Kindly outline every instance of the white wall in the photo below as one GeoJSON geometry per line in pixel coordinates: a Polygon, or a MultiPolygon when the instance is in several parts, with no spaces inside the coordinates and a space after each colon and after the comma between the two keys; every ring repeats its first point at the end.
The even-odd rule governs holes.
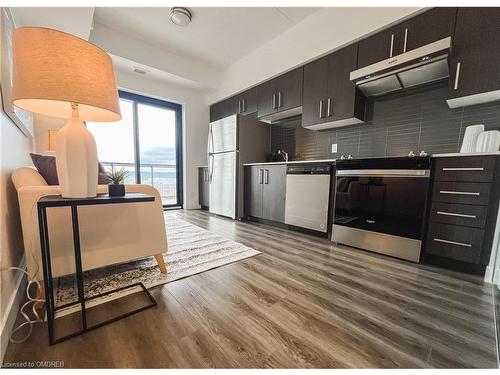
{"type": "Polygon", "coordinates": [[[417,11],[422,8],[391,8],[387,7],[371,8],[358,7],[356,8],[324,8],[314,13],[284,33],[253,51],[252,53],[233,64],[223,73],[223,77],[217,89],[207,94],[207,102],[212,103],[236,93],[305,63],[362,37],[417,11]]]}
{"type": "Polygon", "coordinates": [[[0,227],[0,325],[1,340],[0,357],[1,359],[5,351],[12,323],[12,319],[17,313],[17,306],[15,306],[15,298],[20,278],[19,272],[6,269],[13,266],[18,267],[22,263],[24,252],[17,194],[11,180],[11,174],[14,169],[24,166],[32,165],[29,153],[31,149],[31,139],[26,137],[0,109],[1,125],[0,131],[1,151],[0,164],[1,168],[0,183],[0,202],[1,206],[0,227]],[[11,308],[13,313],[9,315],[11,308]]]}
{"type": "MultiPolygon", "coordinates": [[[[189,89],[160,81],[150,79],[132,72],[126,72],[115,68],[115,73],[118,87],[122,90],[179,103],[183,105],[183,154],[184,174],[183,185],[184,207],[188,209],[199,208],[198,201],[198,187],[197,166],[206,165],[206,152],[209,116],[208,107],[203,99],[205,92],[198,90],[189,89]]],[[[35,149],[37,153],[50,154],[46,149],[46,137],[49,129],[59,129],[66,121],[42,115],[35,115],[34,119],[35,125],[35,149]]]]}

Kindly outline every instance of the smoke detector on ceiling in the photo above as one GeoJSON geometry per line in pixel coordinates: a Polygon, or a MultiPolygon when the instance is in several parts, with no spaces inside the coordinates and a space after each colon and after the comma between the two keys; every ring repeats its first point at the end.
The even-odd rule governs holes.
{"type": "Polygon", "coordinates": [[[179,7],[172,7],[170,13],[170,19],[175,25],[183,27],[188,26],[191,22],[192,18],[192,14],[191,13],[187,8],[179,7]]]}

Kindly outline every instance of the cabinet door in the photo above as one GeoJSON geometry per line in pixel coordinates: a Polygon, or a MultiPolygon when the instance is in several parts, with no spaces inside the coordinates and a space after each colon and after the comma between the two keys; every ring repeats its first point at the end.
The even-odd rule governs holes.
{"type": "Polygon", "coordinates": [[[263,218],[265,219],[284,223],[285,217],[286,189],[286,165],[270,165],[265,167],[264,173],[263,196],[263,218]]]}
{"type": "Polygon", "coordinates": [[[257,90],[258,100],[258,117],[262,117],[276,112],[277,108],[277,97],[276,88],[277,78],[275,78],[262,84],[258,86],[257,90]]]}
{"type": "Polygon", "coordinates": [[[457,8],[434,8],[407,21],[402,25],[403,41],[400,47],[401,49],[399,53],[403,53],[447,37],[451,36],[453,40],[457,8]]]}
{"type": "Polygon", "coordinates": [[[356,117],[355,111],[356,89],[350,80],[350,72],[356,69],[357,61],[357,45],[354,44],[337,51],[329,55],[328,82],[328,97],[326,105],[326,113],[327,121],[334,121],[349,118],[356,117]]]}
{"type": "Polygon", "coordinates": [[[244,92],[238,95],[237,97],[238,113],[245,115],[253,113],[257,111],[257,88],[255,87],[244,92]]]}
{"type": "Polygon", "coordinates": [[[208,169],[207,167],[203,167],[198,169],[199,173],[199,204],[204,208],[210,207],[209,206],[209,186],[208,169]]]}
{"type": "Polygon", "coordinates": [[[328,84],[327,80],[328,72],[328,56],[322,58],[305,65],[304,70],[303,97],[302,122],[302,126],[309,126],[325,122],[326,112],[326,99],[328,94],[327,89],[328,84]]]}
{"type": "Polygon", "coordinates": [[[212,122],[229,116],[238,113],[238,101],[237,97],[231,97],[220,102],[213,104],[210,108],[210,121],[212,122]]]}
{"type": "Polygon", "coordinates": [[[358,68],[370,65],[381,61],[393,56],[397,55],[400,50],[400,46],[402,41],[401,36],[401,29],[400,25],[396,25],[396,26],[389,28],[359,41],[358,46],[358,68]]]}
{"type": "Polygon", "coordinates": [[[276,85],[277,103],[277,112],[278,112],[302,106],[303,84],[303,67],[301,67],[277,77],[276,85]]]}
{"type": "Polygon", "coordinates": [[[251,216],[259,218],[262,218],[263,214],[263,187],[264,169],[258,166],[251,166],[245,167],[244,174],[245,172],[244,180],[245,178],[244,199],[244,211],[246,216],[251,216]]]}
{"type": "Polygon", "coordinates": [[[451,61],[450,84],[451,97],[459,97],[492,91],[500,89],[500,48],[500,8],[458,8],[457,19],[451,61]]]}

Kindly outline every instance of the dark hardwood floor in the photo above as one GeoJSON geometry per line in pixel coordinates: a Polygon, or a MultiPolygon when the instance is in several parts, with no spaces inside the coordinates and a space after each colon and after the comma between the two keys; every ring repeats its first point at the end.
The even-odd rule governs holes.
{"type": "Polygon", "coordinates": [[[26,344],[9,344],[4,362],[63,360],[66,367],[97,367],[266,368],[391,368],[395,367],[412,368],[497,368],[491,286],[483,284],[480,278],[401,261],[351,248],[334,245],[327,240],[255,223],[237,222],[211,216],[203,211],[177,211],[167,213],[262,251],[260,255],[162,286],[151,289],[158,306],[55,346],[48,346],[46,325],[37,325],[26,344]]]}

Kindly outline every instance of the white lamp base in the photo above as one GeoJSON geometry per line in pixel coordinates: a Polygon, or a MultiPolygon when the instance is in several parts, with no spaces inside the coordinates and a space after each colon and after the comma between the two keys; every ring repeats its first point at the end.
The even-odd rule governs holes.
{"type": "Polygon", "coordinates": [[[95,197],[97,194],[98,172],[98,163],[96,143],[92,135],[87,129],[83,121],[78,118],[70,118],[64,127],[60,129],[57,136],[56,155],[56,165],[59,183],[61,190],[62,197],[67,198],[80,198],[95,197]]]}

